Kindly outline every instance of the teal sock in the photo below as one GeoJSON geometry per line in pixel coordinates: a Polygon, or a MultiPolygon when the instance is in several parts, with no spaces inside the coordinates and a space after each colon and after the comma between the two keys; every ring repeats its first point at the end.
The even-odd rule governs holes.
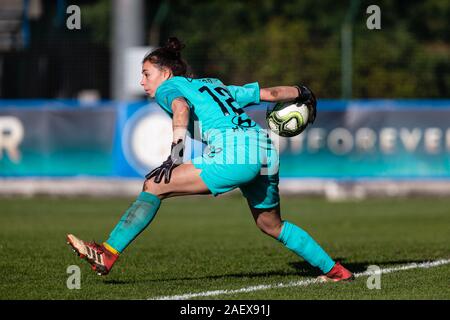
{"type": "Polygon", "coordinates": [[[306,232],[297,226],[287,221],[283,221],[282,231],[277,239],[284,244],[288,248],[304,259],[313,266],[321,269],[325,273],[329,272],[333,267],[335,263],[313,238],[306,232]]]}
{"type": "Polygon", "coordinates": [[[111,233],[109,239],[105,242],[114,249],[121,253],[150,223],[153,219],[160,206],[161,200],[156,196],[150,193],[145,192],[141,192],[135,202],[127,210],[111,233]]]}

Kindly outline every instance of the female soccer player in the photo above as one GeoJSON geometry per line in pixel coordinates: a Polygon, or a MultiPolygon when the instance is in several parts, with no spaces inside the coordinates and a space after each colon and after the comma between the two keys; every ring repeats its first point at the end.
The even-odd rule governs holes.
{"type": "Polygon", "coordinates": [[[246,105],[257,104],[261,101],[294,101],[306,103],[310,109],[309,123],[314,122],[316,111],[316,100],[311,90],[304,86],[282,86],[260,89],[258,83],[253,83],[242,86],[226,86],[220,80],[211,78],[195,79],[187,76],[187,65],[181,57],[181,51],[184,46],[177,38],[170,38],[165,46],[157,49],[145,56],[143,60],[141,84],[147,95],[155,99],[162,109],[172,118],[173,130],[173,139],[170,156],[163,163],[148,174],[144,183],[142,192],[124,214],[106,241],[101,244],[83,241],[70,234],[66,237],[68,242],[80,257],[86,259],[94,271],[101,275],[108,274],[119,256],[132,241],[150,224],[164,199],[176,196],[199,194],[211,194],[215,196],[239,188],[246,199],[257,226],[265,233],[275,239],[323,272],[322,279],[330,281],[353,280],[353,275],[338,262],[333,261],[329,256],[309,234],[293,223],[281,219],[278,183],[278,157],[270,139],[263,129],[250,119],[243,110],[246,105]],[[185,138],[187,132],[203,141],[207,146],[201,156],[183,164],[183,154],[185,138]],[[194,127],[201,127],[200,138],[194,127]]]}

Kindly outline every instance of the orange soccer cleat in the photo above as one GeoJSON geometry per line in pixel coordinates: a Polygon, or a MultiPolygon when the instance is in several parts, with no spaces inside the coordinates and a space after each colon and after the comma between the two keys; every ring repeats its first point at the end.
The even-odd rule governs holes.
{"type": "Polygon", "coordinates": [[[347,281],[351,281],[355,279],[354,275],[348,270],[344,267],[338,262],[336,262],[332,269],[327,273],[326,274],[319,277],[319,279],[323,281],[324,282],[330,282],[347,281]]]}
{"type": "Polygon", "coordinates": [[[107,275],[116,261],[119,255],[112,252],[107,249],[104,245],[100,245],[94,242],[86,242],[79,239],[70,233],[67,237],[67,243],[73,248],[74,252],[78,254],[79,257],[86,260],[90,264],[92,269],[99,275],[107,275]]]}

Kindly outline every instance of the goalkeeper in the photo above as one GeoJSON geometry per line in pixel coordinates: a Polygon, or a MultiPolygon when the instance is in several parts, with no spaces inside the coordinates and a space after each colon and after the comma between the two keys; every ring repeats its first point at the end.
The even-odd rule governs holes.
{"type": "Polygon", "coordinates": [[[268,135],[243,111],[243,107],[263,101],[279,102],[284,101],[293,101],[305,103],[309,108],[309,123],[314,122],[316,111],[316,100],[312,92],[305,86],[283,86],[260,89],[258,83],[253,83],[242,86],[225,86],[220,80],[211,78],[195,79],[188,77],[186,64],[181,57],[181,51],[184,46],[177,38],[169,38],[166,45],[147,54],[143,59],[141,84],[147,95],[155,99],[162,109],[172,118],[173,136],[171,155],[159,166],[146,175],[143,190],[134,202],[123,215],[111,233],[108,239],[101,244],[82,241],[70,233],[66,239],[79,256],[87,260],[94,271],[101,275],[108,274],[119,256],[136,237],[152,222],[163,200],[176,196],[200,194],[211,194],[215,196],[239,188],[246,199],[257,226],[266,234],[277,240],[313,266],[319,268],[323,274],[321,279],[331,281],[353,280],[352,273],[331,258],[311,236],[298,226],[281,218],[278,184],[278,155],[268,135]],[[207,145],[202,156],[183,163],[183,155],[185,138],[188,130],[192,137],[198,137],[195,128],[195,121],[201,124],[200,139],[207,145]]]}

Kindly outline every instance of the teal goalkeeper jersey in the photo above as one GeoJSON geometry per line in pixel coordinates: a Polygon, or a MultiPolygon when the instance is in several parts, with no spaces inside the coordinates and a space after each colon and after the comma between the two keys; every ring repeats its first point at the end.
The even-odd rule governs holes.
{"type": "Polygon", "coordinates": [[[219,79],[209,78],[195,79],[177,76],[164,81],[157,90],[155,96],[156,101],[169,116],[173,117],[171,105],[174,99],[182,97],[186,100],[190,108],[190,120],[188,129],[191,137],[206,142],[204,138],[205,133],[215,130],[223,131],[228,130],[246,130],[250,128],[259,129],[261,128],[244,112],[243,107],[250,104],[258,104],[260,101],[260,95],[259,84],[255,82],[241,86],[226,86],[219,79]],[[202,137],[201,139],[195,131],[196,127],[201,130],[202,137]]]}

